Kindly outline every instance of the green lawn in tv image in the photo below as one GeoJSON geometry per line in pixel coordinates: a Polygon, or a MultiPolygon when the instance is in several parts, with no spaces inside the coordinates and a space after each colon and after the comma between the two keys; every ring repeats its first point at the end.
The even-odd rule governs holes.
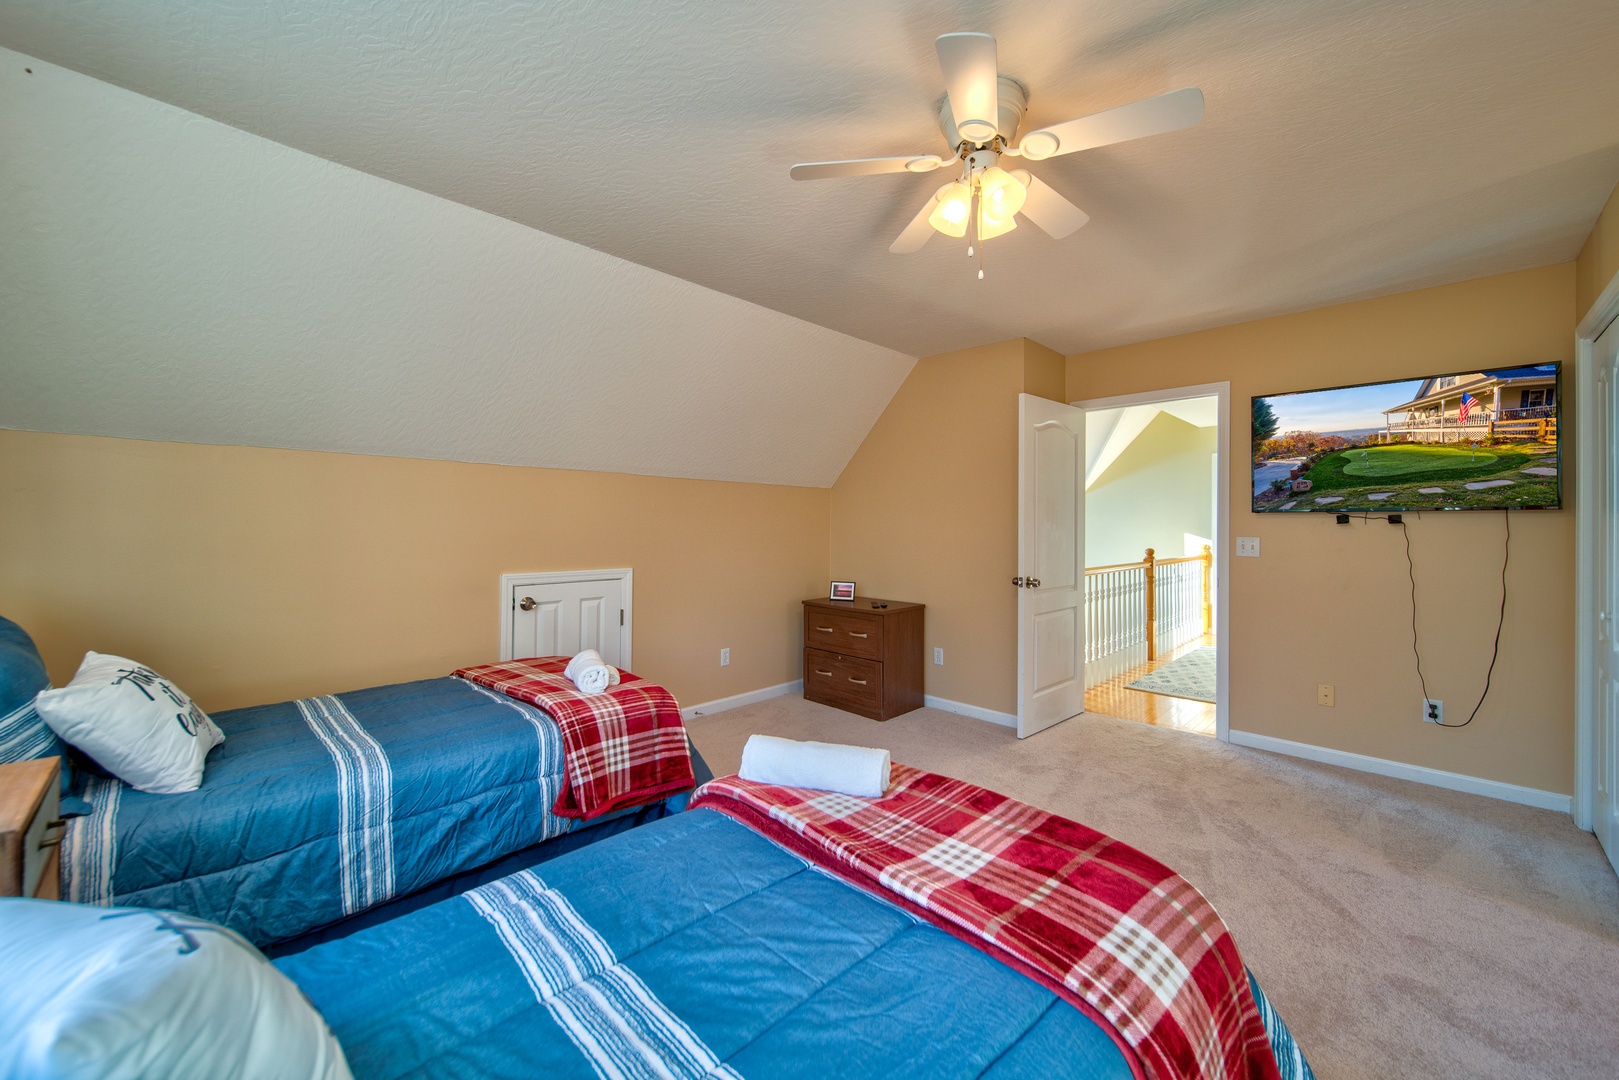
{"type": "Polygon", "coordinates": [[[1559,502],[1557,445],[1528,441],[1485,446],[1410,443],[1350,447],[1325,453],[1303,470],[1300,479],[1308,481],[1308,490],[1296,492],[1292,485],[1271,487],[1253,497],[1256,512],[1284,512],[1557,506],[1559,502]]]}

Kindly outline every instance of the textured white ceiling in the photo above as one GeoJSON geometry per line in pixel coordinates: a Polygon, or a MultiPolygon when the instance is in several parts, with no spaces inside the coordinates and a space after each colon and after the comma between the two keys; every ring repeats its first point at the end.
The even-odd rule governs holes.
{"type": "Polygon", "coordinates": [[[0,427],[198,442],[270,446],[829,487],[915,362],[906,356],[458,204],[347,168],[85,76],[0,49],[0,427]]]}
{"type": "Polygon", "coordinates": [[[1024,334],[1065,353],[1571,258],[1619,174],[1619,5],[1610,0],[1024,0],[939,3],[851,0],[783,4],[743,0],[395,0],[149,0],[0,0],[0,42],[316,154],[915,356],[1024,334]],[[1027,226],[989,245],[986,282],[974,281],[959,244],[936,238],[916,257],[885,251],[938,178],[903,175],[795,185],[785,174],[793,161],[941,150],[935,119],[941,88],[931,45],[937,33],[968,28],[999,36],[1002,69],[1031,88],[1027,129],[1190,84],[1205,90],[1208,116],[1198,129],[1042,163],[1034,171],[1090,212],[1092,224],[1060,243],[1027,226]]]}

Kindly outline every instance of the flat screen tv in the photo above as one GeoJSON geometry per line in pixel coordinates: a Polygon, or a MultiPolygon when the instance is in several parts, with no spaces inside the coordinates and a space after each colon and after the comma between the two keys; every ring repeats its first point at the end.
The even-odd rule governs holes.
{"type": "Polygon", "coordinates": [[[1543,363],[1252,398],[1253,511],[1266,513],[1449,510],[1554,509],[1561,508],[1560,405],[1560,364],[1543,363]]]}

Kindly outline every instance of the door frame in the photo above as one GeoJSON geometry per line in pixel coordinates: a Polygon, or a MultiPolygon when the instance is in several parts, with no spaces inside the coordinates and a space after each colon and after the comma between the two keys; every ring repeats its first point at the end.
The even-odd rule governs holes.
{"type": "Polygon", "coordinates": [[[515,606],[512,590],[517,587],[593,581],[617,578],[621,583],[623,622],[620,630],[621,668],[632,669],[631,651],[633,616],[633,570],[629,568],[540,572],[501,574],[500,579],[500,661],[513,660],[512,620],[511,613],[515,606]]]}
{"type": "Polygon", "coordinates": [[[1594,342],[1619,316],[1619,274],[1615,275],[1577,326],[1574,371],[1574,452],[1572,456],[1576,529],[1576,701],[1575,788],[1572,808],[1575,825],[1589,832],[1594,826],[1595,750],[1595,706],[1593,681],[1595,670],[1595,636],[1587,631],[1595,624],[1595,570],[1597,522],[1593,511],[1599,470],[1592,467],[1609,448],[1604,444],[1612,434],[1598,431],[1593,421],[1595,409],[1594,342]]]}
{"type": "Polygon", "coordinates": [[[1229,381],[1210,383],[1070,402],[1074,406],[1089,411],[1160,403],[1188,398],[1217,397],[1217,452],[1222,455],[1222,467],[1218,470],[1215,560],[1215,585],[1217,600],[1215,607],[1216,661],[1216,739],[1229,742],[1229,615],[1231,604],[1229,560],[1234,541],[1230,534],[1231,500],[1231,460],[1224,458],[1231,452],[1231,385],[1229,381]]]}

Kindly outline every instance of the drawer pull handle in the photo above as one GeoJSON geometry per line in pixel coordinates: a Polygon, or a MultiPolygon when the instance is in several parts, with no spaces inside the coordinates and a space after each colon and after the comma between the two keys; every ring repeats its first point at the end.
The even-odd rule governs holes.
{"type": "Polygon", "coordinates": [[[63,841],[66,831],[66,820],[58,819],[48,823],[45,830],[47,835],[41,837],[37,847],[42,849],[58,845],[63,841]],[[55,835],[48,834],[55,829],[55,835]]]}
{"type": "Polygon", "coordinates": [[[857,679],[853,677],[849,677],[848,681],[861,685],[867,685],[867,680],[863,679],[857,679]]]}
{"type": "Polygon", "coordinates": [[[817,631],[824,632],[830,633],[834,631],[832,627],[816,627],[817,631]]]}
{"type": "Polygon", "coordinates": [[[850,636],[860,638],[869,638],[869,633],[849,631],[850,636]]]}
{"type": "Polygon", "coordinates": [[[833,671],[828,671],[816,669],[816,674],[821,675],[826,677],[830,677],[833,675],[833,671]]]}

